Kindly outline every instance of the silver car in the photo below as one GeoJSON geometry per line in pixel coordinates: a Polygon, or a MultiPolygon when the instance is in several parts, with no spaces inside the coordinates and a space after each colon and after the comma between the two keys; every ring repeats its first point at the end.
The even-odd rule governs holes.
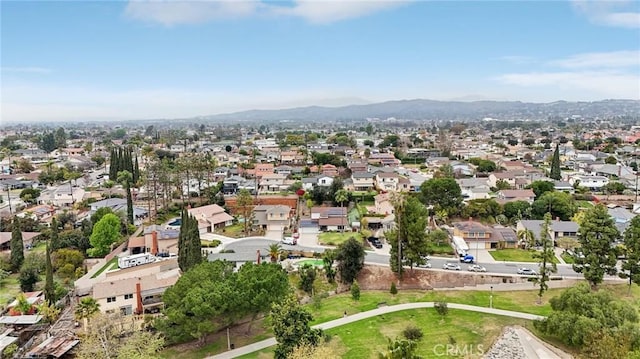
{"type": "Polygon", "coordinates": [[[446,263],[443,265],[443,269],[448,270],[457,270],[457,271],[461,270],[461,266],[455,263],[446,263]]]}
{"type": "Polygon", "coordinates": [[[475,264],[474,265],[470,265],[468,268],[469,271],[476,272],[486,272],[486,268],[482,266],[475,264]]]}
{"type": "Polygon", "coordinates": [[[533,270],[529,268],[519,268],[517,272],[517,274],[524,275],[537,275],[537,273],[533,270]]]}

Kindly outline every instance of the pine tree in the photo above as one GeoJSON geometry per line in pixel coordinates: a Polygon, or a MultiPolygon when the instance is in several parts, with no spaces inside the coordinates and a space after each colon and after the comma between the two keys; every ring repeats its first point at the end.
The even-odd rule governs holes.
{"type": "Polygon", "coordinates": [[[560,167],[559,146],[557,143],[556,146],[555,150],[553,154],[550,171],[550,175],[549,176],[551,179],[558,180],[558,181],[562,179],[562,176],[560,167]]]}
{"type": "Polygon", "coordinates": [[[140,177],[140,172],[138,160],[138,158],[136,155],[135,160],[134,169],[133,176],[134,174],[134,178],[133,182],[136,183],[137,183],[140,177]]]}
{"type": "Polygon", "coordinates": [[[10,244],[11,252],[10,256],[10,260],[13,272],[18,272],[24,261],[24,245],[20,223],[19,218],[15,215],[14,219],[11,239],[10,244]]]}
{"type": "Polygon", "coordinates": [[[51,236],[49,241],[46,245],[45,250],[46,259],[45,268],[46,272],[44,292],[45,298],[50,305],[54,304],[55,296],[55,288],[54,284],[52,264],[51,259],[51,249],[57,240],[58,234],[58,227],[57,222],[54,217],[51,223],[51,236]]]}
{"type": "Polygon", "coordinates": [[[538,302],[540,305],[544,292],[549,288],[547,283],[550,279],[550,274],[558,271],[554,260],[555,256],[553,243],[549,235],[549,233],[551,222],[551,215],[548,211],[544,216],[544,220],[540,234],[540,239],[542,243],[542,251],[534,253],[533,257],[538,260],[540,268],[540,276],[535,279],[535,283],[539,285],[538,302]]]}
{"type": "Polygon", "coordinates": [[[198,222],[193,216],[189,215],[187,211],[184,209],[181,217],[182,221],[178,242],[178,250],[179,254],[178,258],[179,266],[183,273],[185,272],[202,261],[200,236],[198,228],[198,222]]]}
{"type": "Polygon", "coordinates": [[[127,206],[127,219],[129,224],[134,224],[134,214],[132,198],[131,187],[129,182],[127,180],[126,185],[127,206]]]}

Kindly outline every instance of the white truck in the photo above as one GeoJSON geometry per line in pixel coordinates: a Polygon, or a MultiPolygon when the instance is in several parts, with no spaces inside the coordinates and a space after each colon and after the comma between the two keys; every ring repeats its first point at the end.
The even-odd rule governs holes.
{"type": "Polygon", "coordinates": [[[145,264],[152,263],[158,260],[156,257],[149,253],[143,253],[139,254],[136,254],[124,257],[118,258],[118,264],[119,268],[123,269],[145,264]]]}

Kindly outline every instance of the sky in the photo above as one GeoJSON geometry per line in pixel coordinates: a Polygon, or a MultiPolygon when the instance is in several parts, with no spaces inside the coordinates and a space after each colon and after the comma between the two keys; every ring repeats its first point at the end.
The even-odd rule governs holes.
{"type": "Polygon", "coordinates": [[[0,84],[0,123],[17,122],[183,118],[252,109],[268,109],[315,105],[335,106],[415,98],[442,100],[514,100],[531,102],[590,101],[605,99],[640,99],[640,2],[627,0],[611,2],[599,0],[571,1],[364,1],[360,0],[226,1],[0,1],[0,84]]]}

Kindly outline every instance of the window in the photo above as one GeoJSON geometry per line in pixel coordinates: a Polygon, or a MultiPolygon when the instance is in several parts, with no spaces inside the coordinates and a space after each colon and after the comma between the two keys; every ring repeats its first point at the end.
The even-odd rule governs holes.
{"type": "Polygon", "coordinates": [[[116,297],[108,297],[107,299],[107,303],[115,302],[116,301],[116,297]]]}
{"type": "Polygon", "coordinates": [[[125,300],[131,299],[133,298],[133,294],[125,294],[124,297],[125,300]]]}
{"type": "Polygon", "coordinates": [[[284,214],[282,213],[280,213],[280,218],[283,218],[284,216],[284,214]]]}

